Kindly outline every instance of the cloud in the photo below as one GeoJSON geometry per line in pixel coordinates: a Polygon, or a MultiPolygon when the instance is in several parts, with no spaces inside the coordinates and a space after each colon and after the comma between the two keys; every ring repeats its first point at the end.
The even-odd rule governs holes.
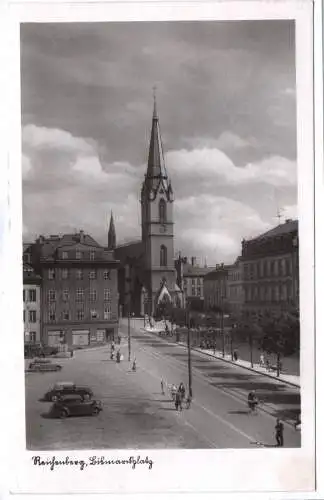
{"type": "Polygon", "coordinates": [[[260,216],[254,209],[243,203],[225,197],[202,194],[179,200],[175,206],[176,226],[176,241],[177,249],[185,251],[189,249],[201,258],[205,256],[210,264],[222,261],[231,261],[241,252],[241,239],[254,237],[270,228],[270,224],[262,220],[260,216]]]}
{"type": "Polygon", "coordinates": [[[215,185],[226,185],[237,186],[245,184],[267,184],[278,187],[283,186],[295,186],[297,175],[296,163],[289,159],[277,156],[268,157],[258,162],[248,164],[243,167],[237,167],[228,156],[219,149],[201,148],[203,149],[172,151],[166,154],[168,168],[171,173],[171,177],[177,179],[180,183],[184,178],[188,182],[194,182],[195,188],[199,182],[215,185]]]}
{"type": "MultiPolygon", "coordinates": [[[[64,233],[80,229],[87,231],[102,243],[106,242],[110,210],[114,211],[118,243],[140,238],[141,209],[139,201],[141,184],[144,177],[145,164],[138,165],[125,161],[109,161],[109,155],[98,148],[94,140],[74,136],[67,131],[28,124],[23,130],[23,153],[22,160],[24,191],[24,238],[31,239],[40,234],[64,233]]],[[[240,253],[241,238],[249,238],[269,229],[271,225],[262,215],[259,207],[254,207],[250,192],[246,200],[238,199],[239,189],[262,184],[264,188],[293,185],[296,174],[294,162],[280,157],[265,158],[259,162],[239,167],[221,150],[215,147],[189,150],[170,151],[166,155],[167,166],[175,194],[175,248],[185,253],[207,258],[208,262],[231,261],[240,253]]],[[[227,145],[234,143],[237,147],[244,147],[244,140],[228,132],[220,135],[220,141],[227,145]]]]}

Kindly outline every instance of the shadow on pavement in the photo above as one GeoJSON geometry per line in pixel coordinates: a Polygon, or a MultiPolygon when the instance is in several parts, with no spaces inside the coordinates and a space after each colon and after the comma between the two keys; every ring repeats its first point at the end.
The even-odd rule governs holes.
{"type": "Polygon", "coordinates": [[[226,412],[229,414],[238,415],[250,415],[250,411],[248,410],[234,410],[226,412]]]}

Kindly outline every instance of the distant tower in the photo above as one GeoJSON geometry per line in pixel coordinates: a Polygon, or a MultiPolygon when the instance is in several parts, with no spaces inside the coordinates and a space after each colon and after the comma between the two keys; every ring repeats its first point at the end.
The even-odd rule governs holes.
{"type": "Polygon", "coordinates": [[[154,104],[147,170],[142,187],[141,196],[142,241],[144,246],[145,278],[145,288],[147,292],[148,314],[154,314],[157,304],[157,300],[163,283],[172,297],[174,293],[176,284],[176,274],[174,262],[173,203],[174,199],[171,184],[166,171],[159,125],[155,93],[154,95],[154,104]]]}
{"type": "Polygon", "coordinates": [[[116,247],[116,234],[113,216],[113,213],[111,212],[110,222],[108,234],[108,249],[110,250],[114,250],[116,247]]]}

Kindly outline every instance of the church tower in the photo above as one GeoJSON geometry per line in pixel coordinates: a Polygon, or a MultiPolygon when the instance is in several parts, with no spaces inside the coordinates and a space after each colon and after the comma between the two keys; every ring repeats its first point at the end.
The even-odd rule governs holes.
{"type": "Polygon", "coordinates": [[[114,250],[116,247],[116,234],[113,216],[113,213],[111,212],[110,222],[108,234],[108,249],[110,250],[114,250]]]}
{"type": "Polygon", "coordinates": [[[176,275],[174,261],[174,250],[173,193],[170,180],[167,173],[164,158],[155,95],[147,169],[141,192],[142,239],[144,250],[145,285],[146,301],[147,305],[145,309],[148,314],[154,314],[162,294],[167,295],[168,299],[173,301],[176,290],[176,275]]]}

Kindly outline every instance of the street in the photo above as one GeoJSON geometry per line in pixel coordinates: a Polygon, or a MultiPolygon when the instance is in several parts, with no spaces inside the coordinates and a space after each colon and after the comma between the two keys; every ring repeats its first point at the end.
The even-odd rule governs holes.
{"type": "MultiPolygon", "coordinates": [[[[292,420],[299,411],[300,403],[298,390],[263,376],[192,351],[193,375],[193,400],[191,408],[177,412],[168,392],[161,394],[161,377],[167,384],[184,382],[187,390],[188,377],[186,349],[143,331],[138,327],[131,329],[132,345],[132,359],[136,355],[137,369],[134,373],[128,360],[127,323],[121,323],[120,330],[122,336],[121,349],[125,359],[119,364],[110,359],[110,346],[77,351],[72,359],[57,360],[63,367],[62,371],[42,374],[26,373],[26,422],[27,448],[35,450],[89,449],[149,449],[184,448],[188,449],[209,448],[249,448],[275,445],[274,429],[276,417],[292,420]],[[102,401],[105,410],[97,417],[80,417],[63,420],[48,418],[47,413],[52,404],[38,401],[54,382],[70,380],[92,387],[96,398],[102,401]],[[262,404],[256,416],[248,414],[246,401],[247,393],[254,388],[262,404]]],[[[285,421],[284,447],[300,447],[300,433],[285,421]]]]}

